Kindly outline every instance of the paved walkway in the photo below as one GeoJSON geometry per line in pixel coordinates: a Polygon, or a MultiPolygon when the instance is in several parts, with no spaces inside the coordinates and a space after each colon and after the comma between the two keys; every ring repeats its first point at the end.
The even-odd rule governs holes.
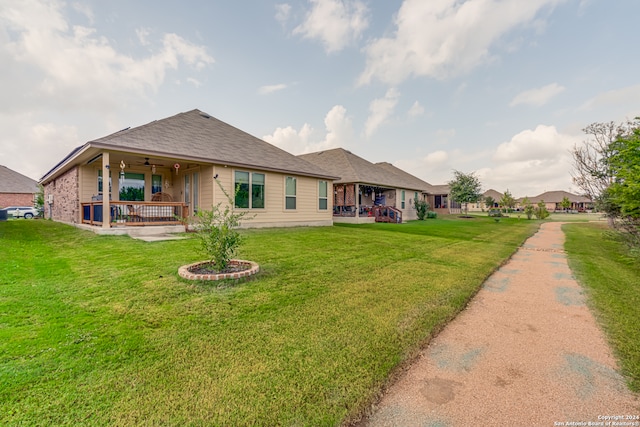
{"type": "MultiPolygon", "coordinates": [[[[492,275],[466,309],[436,337],[407,371],[387,392],[366,424],[371,427],[392,426],[521,426],[606,425],[611,416],[640,416],[640,399],[627,390],[623,379],[617,372],[616,362],[600,328],[585,303],[585,295],[570,271],[563,249],[564,238],[560,223],[544,223],[536,234],[527,240],[510,261],[492,275]]],[[[615,422],[634,421],[621,418],[615,422]]]]}

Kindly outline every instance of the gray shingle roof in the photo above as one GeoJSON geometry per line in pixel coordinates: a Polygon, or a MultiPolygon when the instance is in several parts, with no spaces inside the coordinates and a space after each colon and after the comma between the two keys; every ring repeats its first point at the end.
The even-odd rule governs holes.
{"type": "MultiPolygon", "coordinates": [[[[558,203],[562,202],[563,198],[566,197],[572,202],[577,203],[589,203],[593,201],[586,197],[573,194],[566,191],[560,191],[548,191],[534,197],[527,197],[531,203],[537,203],[541,201],[552,203],[558,203]]],[[[524,198],[521,198],[517,200],[521,203],[524,198]]]]}
{"type": "Polygon", "coordinates": [[[405,188],[419,189],[423,192],[428,192],[433,186],[429,183],[420,179],[413,175],[387,162],[380,162],[375,164],[375,165],[384,169],[388,172],[394,174],[404,181],[409,184],[405,188]]]}
{"type": "Polygon", "coordinates": [[[124,151],[133,150],[158,156],[180,157],[220,164],[236,165],[334,179],[330,173],[279,148],[196,109],[195,109],[133,128],[129,128],[89,142],[90,146],[111,149],[116,149],[124,151]]]}
{"type": "Polygon", "coordinates": [[[37,181],[25,176],[2,165],[0,165],[0,193],[8,193],[31,194],[38,192],[38,188],[37,181]]]}
{"type": "Polygon", "coordinates": [[[299,155],[298,157],[316,165],[332,174],[341,177],[334,183],[359,183],[385,187],[413,189],[418,190],[424,190],[423,185],[417,183],[418,177],[411,180],[400,174],[396,170],[392,171],[388,168],[383,167],[378,164],[374,164],[342,148],[338,148],[329,150],[299,155]]]}
{"type": "Polygon", "coordinates": [[[504,195],[504,194],[497,191],[493,189],[489,189],[483,193],[483,197],[485,197],[485,198],[489,196],[493,198],[496,202],[500,201],[504,195]]]}

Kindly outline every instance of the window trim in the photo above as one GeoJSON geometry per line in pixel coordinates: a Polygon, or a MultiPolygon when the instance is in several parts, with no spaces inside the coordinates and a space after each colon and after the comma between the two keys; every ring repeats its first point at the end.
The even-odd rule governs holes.
{"type": "Polygon", "coordinates": [[[328,181],[326,180],[318,180],[318,206],[317,204],[318,211],[324,212],[329,210],[328,199],[329,201],[329,192],[328,181]],[[322,183],[324,183],[325,189],[325,196],[322,196],[320,187],[322,183]],[[323,199],[325,202],[325,206],[326,207],[322,208],[320,203],[323,199]]]}
{"type": "Polygon", "coordinates": [[[297,177],[288,175],[285,175],[284,180],[284,211],[297,211],[297,177]],[[287,185],[289,179],[293,180],[294,186],[294,194],[288,194],[288,190],[287,185]],[[288,202],[291,198],[293,201],[294,207],[292,208],[288,207],[288,202]]]}
{"type": "Polygon", "coordinates": [[[236,173],[240,172],[248,174],[248,182],[247,207],[242,207],[236,206],[236,200],[234,195],[233,199],[233,209],[252,210],[258,210],[262,211],[266,210],[266,200],[267,174],[262,172],[258,172],[240,169],[233,170],[233,188],[235,189],[237,184],[236,179],[236,173]],[[254,175],[262,175],[263,179],[262,187],[263,185],[262,197],[263,207],[253,207],[253,197],[254,175]]]}

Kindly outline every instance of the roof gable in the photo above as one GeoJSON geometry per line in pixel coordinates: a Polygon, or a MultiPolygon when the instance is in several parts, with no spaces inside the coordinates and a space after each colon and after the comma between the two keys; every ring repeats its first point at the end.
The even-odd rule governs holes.
{"type": "Polygon", "coordinates": [[[274,171],[332,179],[336,178],[321,168],[211,116],[199,110],[195,109],[160,120],[156,120],[141,126],[125,129],[107,136],[93,140],[73,152],[45,176],[51,176],[56,170],[65,169],[79,152],[89,148],[133,152],[151,156],[180,158],[211,163],[274,171]]]}
{"type": "Polygon", "coordinates": [[[37,181],[10,169],[0,164],[0,193],[10,193],[33,194],[39,191],[37,181]]]}
{"type": "MultiPolygon", "coordinates": [[[[548,191],[534,197],[530,197],[528,198],[531,203],[536,203],[542,201],[550,203],[560,203],[566,196],[571,202],[582,203],[588,203],[592,200],[586,197],[573,194],[566,191],[558,190],[560,191],[548,191]]],[[[525,200],[523,198],[518,200],[525,200]]]]}
{"type": "Polygon", "coordinates": [[[298,157],[316,165],[339,177],[336,183],[359,183],[390,187],[424,190],[426,189],[424,184],[428,184],[411,175],[392,166],[390,168],[374,164],[342,148],[337,148],[329,150],[299,155],[298,157]],[[407,179],[404,174],[411,176],[412,180],[407,179]]]}
{"type": "Polygon", "coordinates": [[[316,175],[323,177],[330,177],[327,172],[279,148],[215,118],[199,110],[196,109],[134,128],[127,129],[90,142],[93,146],[102,146],[110,148],[133,149],[169,156],[180,156],[200,159],[214,163],[237,165],[296,173],[316,175]]]}

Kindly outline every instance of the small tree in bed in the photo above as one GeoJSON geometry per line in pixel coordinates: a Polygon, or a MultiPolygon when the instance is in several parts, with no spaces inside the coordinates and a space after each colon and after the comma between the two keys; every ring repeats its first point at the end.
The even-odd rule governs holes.
{"type": "Polygon", "coordinates": [[[225,190],[217,179],[215,180],[227,198],[228,202],[223,209],[221,202],[211,208],[211,210],[199,210],[196,214],[195,218],[191,221],[191,225],[199,238],[201,242],[203,250],[210,258],[211,263],[214,264],[216,270],[222,272],[227,268],[231,259],[235,254],[243,239],[237,229],[240,224],[241,219],[247,215],[248,211],[238,212],[233,212],[233,200],[225,190]]]}

